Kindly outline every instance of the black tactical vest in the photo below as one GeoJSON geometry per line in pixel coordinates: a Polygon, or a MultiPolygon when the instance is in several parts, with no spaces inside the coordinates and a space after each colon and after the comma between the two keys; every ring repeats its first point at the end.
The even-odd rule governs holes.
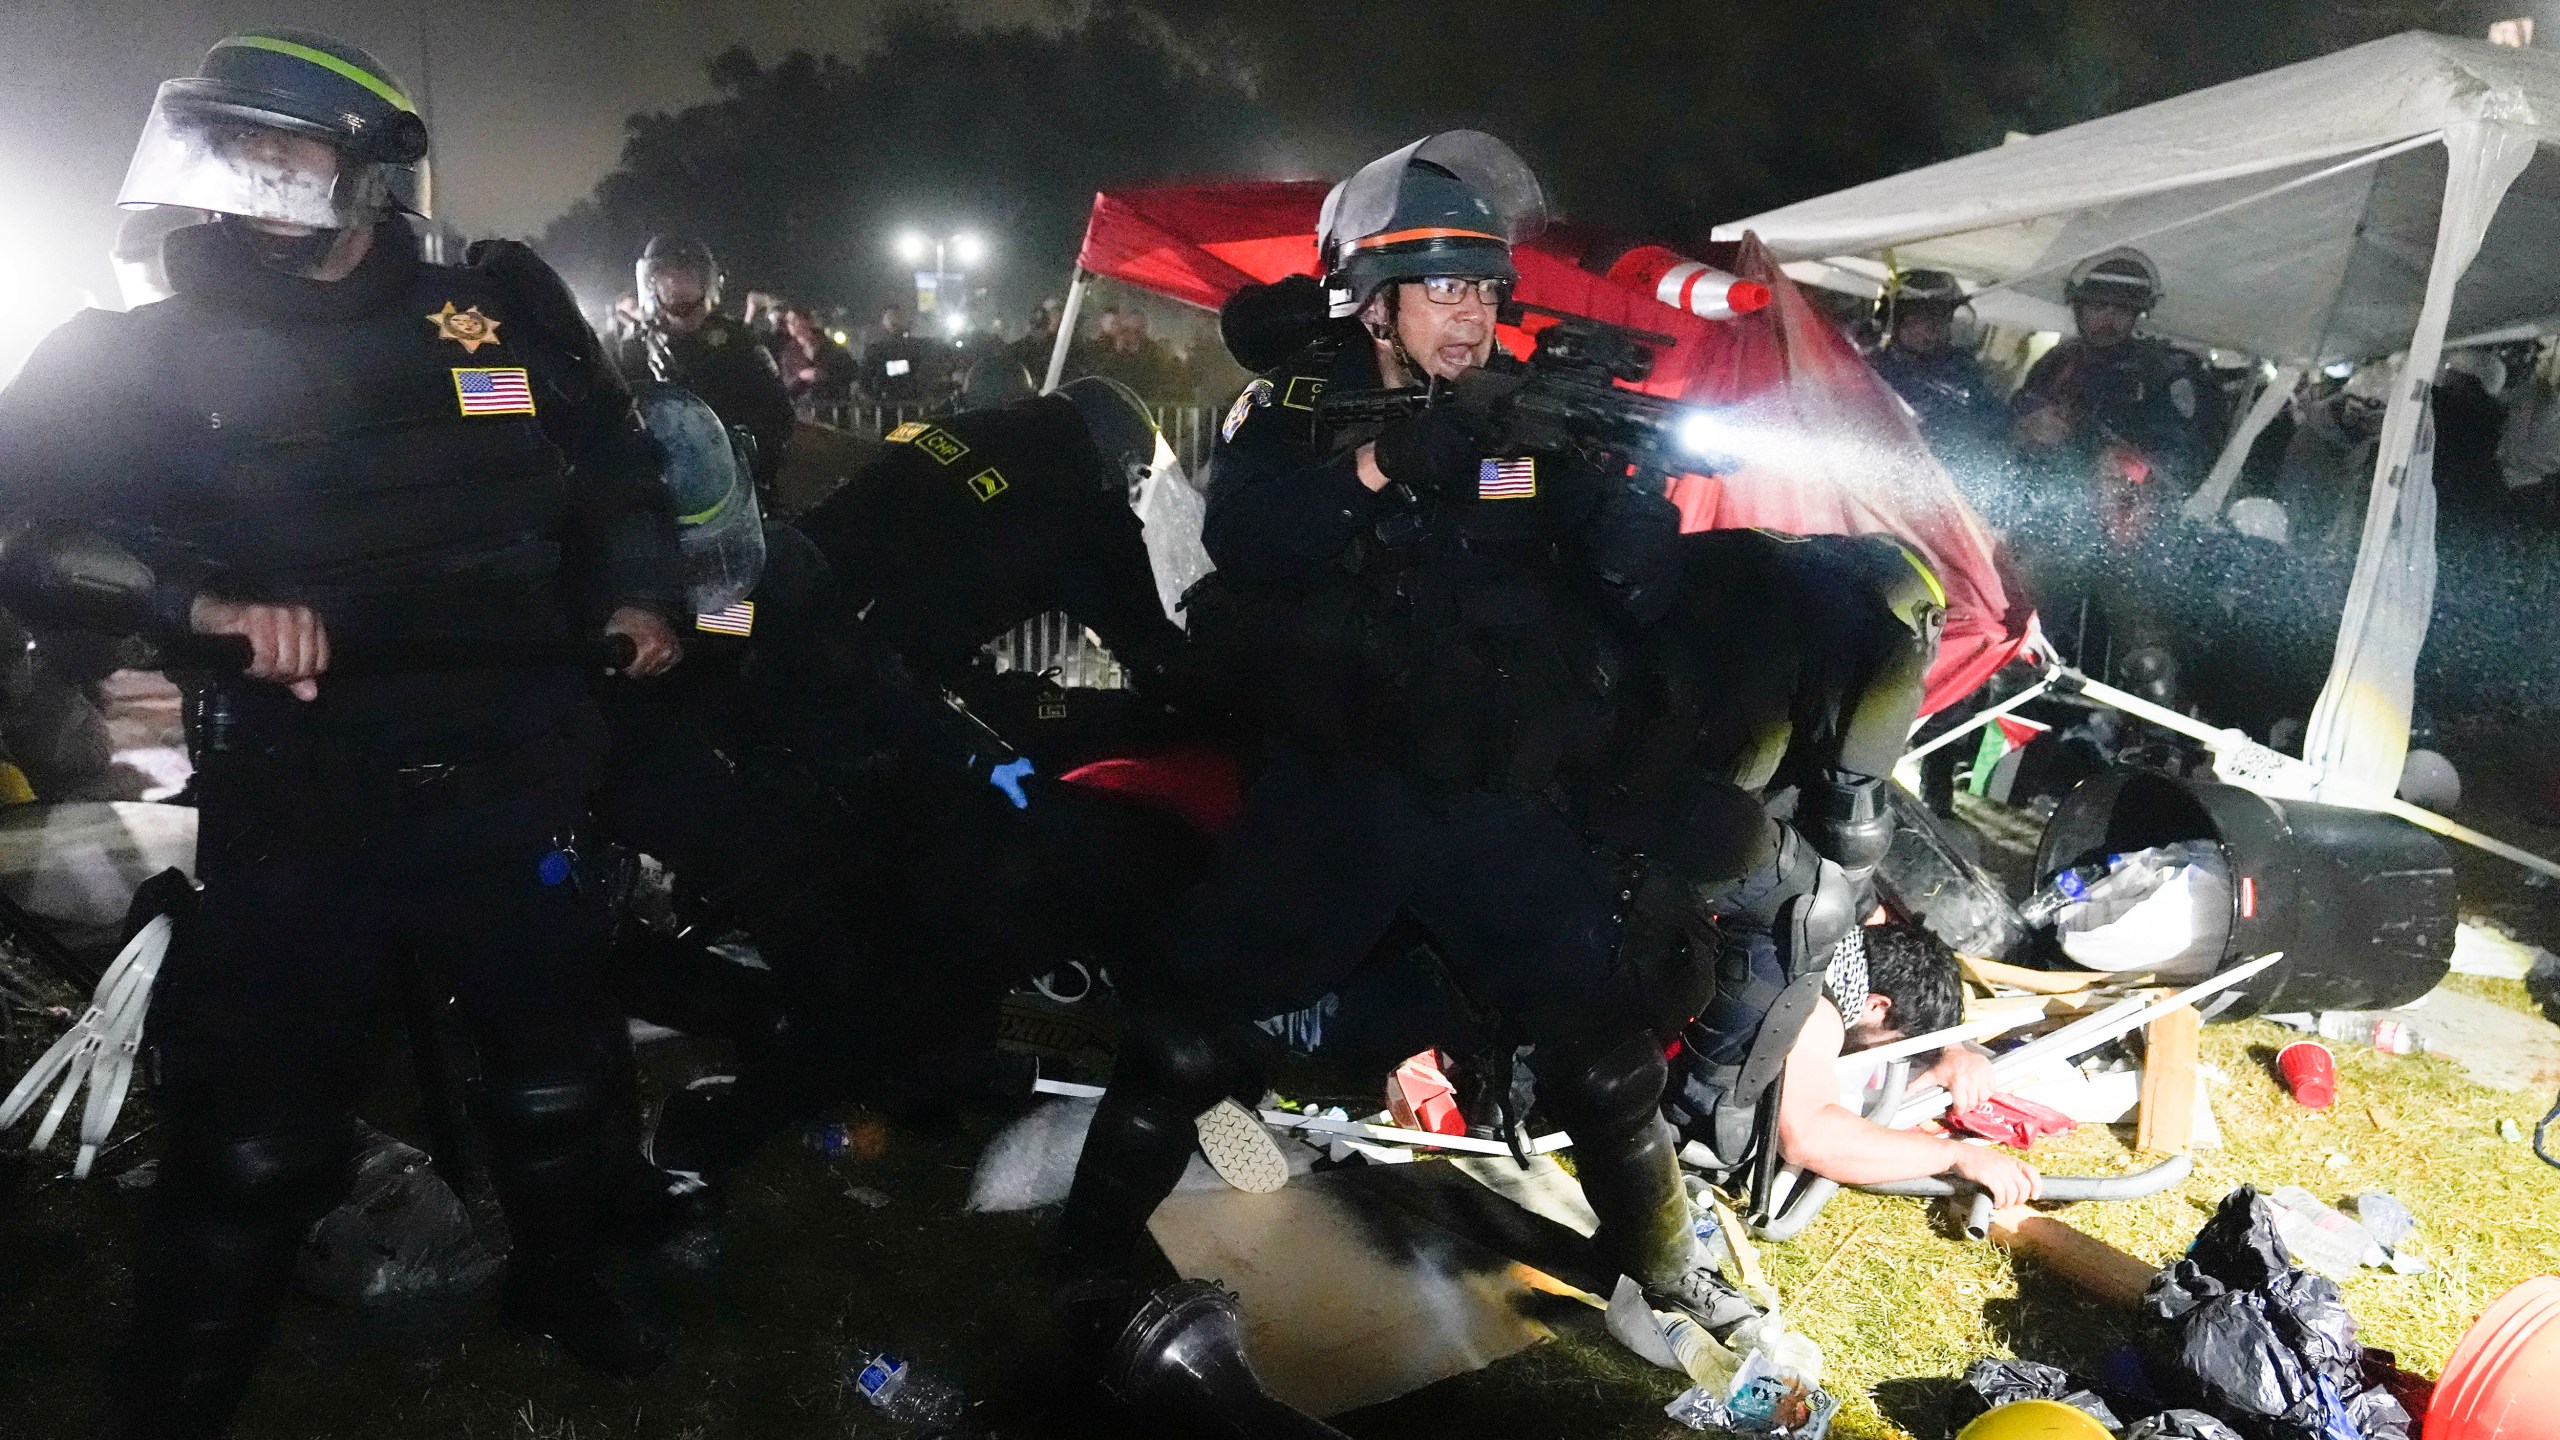
{"type": "Polygon", "coordinates": [[[566,632],[555,585],[566,496],[566,464],[537,416],[560,360],[526,353],[537,341],[498,286],[472,270],[422,264],[401,298],[357,318],[278,321],[177,299],[149,308],[137,345],[193,455],[189,483],[178,490],[177,513],[158,517],[166,538],[212,569],[216,593],[316,604],[350,643],[411,637],[547,639],[566,632]]]}

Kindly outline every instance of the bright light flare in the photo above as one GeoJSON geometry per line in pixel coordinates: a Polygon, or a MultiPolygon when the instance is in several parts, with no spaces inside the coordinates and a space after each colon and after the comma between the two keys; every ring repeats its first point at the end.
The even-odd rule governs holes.
{"type": "Polygon", "coordinates": [[[968,323],[965,313],[953,312],[947,317],[945,324],[947,333],[954,338],[965,333],[968,323]]]}
{"type": "Polygon", "coordinates": [[[953,237],[950,242],[950,255],[962,267],[975,267],[985,258],[987,246],[977,234],[964,232],[953,237]]]}
{"type": "Polygon", "coordinates": [[[9,277],[10,294],[5,304],[0,304],[0,384],[12,379],[30,354],[49,333],[96,300],[89,293],[68,283],[56,250],[37,243],[17,227],[0,227],[0,275],[9,277]]]}
{"type": "Polygon", "coordinates": [[[1710,411],[1697,409],[1684,416],[1677,425],[1673,436],[1682,449],[1701,459],[1728,461],[1740,456],[1747,438],[1744,428],[1710,411]]]}
{"type": "Polygon", "coordinates": [[[931,244],[921,233],[910,231],[898,236],[894,243],[896,252],[902,260],[912,264],[922,263],[931,252],[931,244]]]}

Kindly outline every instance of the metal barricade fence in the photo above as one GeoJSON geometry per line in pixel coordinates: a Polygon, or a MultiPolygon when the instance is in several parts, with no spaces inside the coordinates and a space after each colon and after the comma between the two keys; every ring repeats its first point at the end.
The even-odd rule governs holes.
{"type": "MultiPolygon", "coordinates": [[[[988,645],[984,651],[999,673],[1017,670],[1051,674],[1062,687],[1126,689],[1126,673],[1094,634],[1063,612],[1049,612],[1028,621],[988,645]]],[[[1200,483],[1213,439],[1218,407],[1185,404],[1156,406],[1158,424],[1192,484],[1200,483]]],[[[900,425],[944,412],[928,407],[838,402],[805,407],[804,418],[867,438],[881,438],[900,425]]]]}

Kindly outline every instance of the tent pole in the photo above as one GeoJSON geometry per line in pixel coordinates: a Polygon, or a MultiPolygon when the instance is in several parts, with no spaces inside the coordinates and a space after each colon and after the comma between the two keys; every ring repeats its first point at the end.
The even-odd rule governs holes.
{"type": "Polygon", "coordinates": [[[1054,392],[1061,382],[1067,356],[1075,335],[1082,301],[1091,275],[1079,265],[1074,271],[1062,311],[1058,331],[1041,390],[1043,394],[1054,392]]]}
{"type": "Polygon", "coordinates": [[[2299,362],[2280,366],[2233,433],[2202,486],[2187,502],[2183,512],[2187,519],[2201,523],[2217,517],[2257,441],[2302,381],[2308,367],[2299,362]]]}

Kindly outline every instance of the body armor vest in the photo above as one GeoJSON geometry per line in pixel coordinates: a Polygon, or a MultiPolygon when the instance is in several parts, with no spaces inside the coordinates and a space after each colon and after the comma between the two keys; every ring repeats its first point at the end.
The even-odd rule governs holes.
{"type": "Polygon", "coordinates": [[[151,308],[140,351],[157,362],[178,424],[194,432],[197,472],[162,525],[163,542],[186,550],[210,571],[215,593],[313,604],[329,616],[333,630],[358,643],[427,635],[450,641],[486,636],[533,642],[566,633],[556,582],[566,498],[566,464],[536,415],[568,361],[547,353],[497,285],[473,270],[420,264],[405,296],[357,318],[273,320],[174,300],[151,308]]]}

